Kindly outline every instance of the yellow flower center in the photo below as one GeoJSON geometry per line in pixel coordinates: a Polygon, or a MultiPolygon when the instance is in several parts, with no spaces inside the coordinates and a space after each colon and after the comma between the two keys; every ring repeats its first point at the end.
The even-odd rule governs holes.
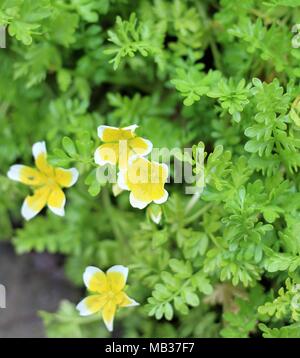
{"type": "Polygon", "coordinates": [[[57,185],[56,181],[53,177],[49,177],[48,179],[47,177],[47,186],[53,187],[57,185]]]}
{"type": "Polygon", "coordinates": [[[107,295],[107,299],[109,300],[113,300],[114,299],[116,294],[112,291],[108,291],[107,295]]]}

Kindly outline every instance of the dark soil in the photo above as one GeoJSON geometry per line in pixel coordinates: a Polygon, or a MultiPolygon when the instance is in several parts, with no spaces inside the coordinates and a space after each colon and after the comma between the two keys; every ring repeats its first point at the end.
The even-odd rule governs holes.
{"type": "Polygon", "coordinates": [[[59,303],[62,299],[68,299],[75,302],[79,299],[80,295],[78,290],[71,285],[64,276],[61,263],[62,259],[58,256],[47,254],[30,254],[18,256],[14,253],[13,248],[7,244],[0,244],[0,283],[6,287],[6,309],[0,308],[0,338],[13,337],[45,337],[45,333],[43,327],[42,322],[37,313],[40,309],[52,312],[56,311],[59,303]]]}

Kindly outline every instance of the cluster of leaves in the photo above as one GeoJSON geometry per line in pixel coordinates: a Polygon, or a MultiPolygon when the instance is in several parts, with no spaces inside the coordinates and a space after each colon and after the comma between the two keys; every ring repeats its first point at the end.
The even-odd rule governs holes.
{"type": "MultiPolygon", "coordinates": [[[[82,286],[82,272],[88,264],[105,268],[119,263],[131,268],[131,296],[142,304],[128,320],[130,310],[120,310],[117,323],[119,334],[125,337],[300,337],[298,291],[300,260],[300,194],[299,190],[300,142],[300,49],[293,48],[293,26],[300,22],[300,0],[244,0],[138,0],[42,0],[38,2],[22,0],[1,0],[0,5],[0,26],[7,26],[7,49],[0,49],[0,124],[0,192],[1,240],[11,239],[18,253],[47,251],[65,255],[65,273],[75,285],[82,286]],[[95,129],[101,124],[123,126],[138,123],[140,134],[150,139],[156,147],[179,148],[192,147],[192,154],[176,155],[176,160],[190,163],[198,175],[196,151],[204,153],[204,168],[200,169],[203,180],[196,181],[194,195],[185,195],[185,184],[169,183],[170,198],[162,207],[160,220],[153,222],[150,211],[133,210],[129,205],[127,192],[114,197],[110,186],[100,180],[92,155],[99,144],[95,129]],[[58,218],[48,212],[25,224],[21,221],[20,206],[27,189],[9,181],[6,175],[8,167],[15,162],[31,164],[31,144],[39,140],[47,140],[51,163],[65,167],[76,166],[80,173],[79,183],[67,194],[69,198],[65,218],[58,218]]],[[[41,313],[48,335],[52,337],[94,337],[107,335],[96,323],[99,317],[79,318],[71,302],[63,302],[57,314],[41,313]]]]}

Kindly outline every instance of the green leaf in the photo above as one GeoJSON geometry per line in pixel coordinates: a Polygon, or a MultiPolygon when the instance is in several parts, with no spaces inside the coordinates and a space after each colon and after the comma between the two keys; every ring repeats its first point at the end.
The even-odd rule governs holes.
{"type": "Polygon", "coordinates": [[[217,71],[211,71],[206,75],[202,72],[199,71],[199,66],[190,68],[188,72],[181,68],[177,69],[177,77],[171,80],[171,82],[181,94],[185,98],[183,102],[185,106],[190,106],[196,102],[200,100],[201,96],[208,93],[210,87],[220,79],[220,73],[217,71]]]}
{"type": "Polygon", "coordinates": [[[168,320],[172,320],[174,312],[173,313],[173,308],[171,304],[170,303],[166,303],[164,309],[164,314],[166,319],[168,320]]]}
{"type": "Polygon", "coordinates": [[[200,302],[198,297],[196,293],[189,291],[191,290],[185,290],[184,293],[184,297],[187,304],[193,307],[194,307],[198,306],[200,302]]]}
{"type": "Polygon", "coordinates": [[[155,38],[155,33],[151,32],[151,28],[148,23],[144,23],[140,22],[139,25],[135,13],[132,13],[128,21],[124,21],[121,17],[117,16],[115,30],[108,30],[109,39],[107,40],[114,44],[105,50],[105,54],[115,56],[108,62],[113,63],[114,71],[118,68],[122,60],[127,57],[131,58],[135,56],[137,52],[146,58],[149,54],[154,55],[160,53],[161,49],[160,50],[161,42],[155,38]]]}
{"type": "Polygon", "coordinates": [[[191,266],[189,262],[185,263],[182,261],[175,259],[171,259],[169,262],[169,264],[170,268],[182,278],[189,277],[192,275],[192,270],[191,266]]]}
{"type": "Polygon", "coordinates": [[[68,137],[64,137],[62,141],[62,144],[64,149],[70,157],[72,157],[76,156],[77,152],[74,142],[68,137]]]}

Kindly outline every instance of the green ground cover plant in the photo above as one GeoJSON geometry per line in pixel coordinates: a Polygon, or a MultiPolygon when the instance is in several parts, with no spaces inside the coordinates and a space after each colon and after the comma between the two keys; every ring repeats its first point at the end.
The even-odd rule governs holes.
{"type": "MultiPolygon", "coordinates": [[[[0,49],[0,240],[11,240],[18,254],[34,251],[63,254],[65,275],[77,286],[83,288],[82,274],[89,265],[105,270],[114,265],[125,265],[130,271],[126,292],[140,304],[136,307],[117,311],[114,335],[127,337],[300,337],[300,179],[300,61],[300,0],[131,0],[39,0],[0,0],[0,26],[6,26],[7,37],[6,48],[0,49]],[[176,158],[196,166],[195,150],[205,150],[204,183],[201,194],[186,195],[184,184],[174,183],[172,166],[170,170],[171,181],[165,187],[170,195],[163,204],[152,203],[144,209],[132,208],[127,190],[117,195],[113,186],[99,179],[94,153],[101,143],[96,128],[102,125],[122,128],[138,124],[137,135],[150,140],[155,148],[193,148],[193,154],[176,158]],[[41,140],[47,143],[49,163],[54,167],[76,168],[79,174],[77,183],[66,191],[67,201],[65,216],[61,217],[46,209],[30,221],[23,220],[20,210],[23,200],[30,192],[27,187],[10,180],[7,176],[10,166],[16,163],[32,166],[31,146],[41,140]]],[[[40,312],[48,337],[110,337],[98,314],[86,317],[79,316],[75,302],[63,301],[56,313],[40,312]]]]}

